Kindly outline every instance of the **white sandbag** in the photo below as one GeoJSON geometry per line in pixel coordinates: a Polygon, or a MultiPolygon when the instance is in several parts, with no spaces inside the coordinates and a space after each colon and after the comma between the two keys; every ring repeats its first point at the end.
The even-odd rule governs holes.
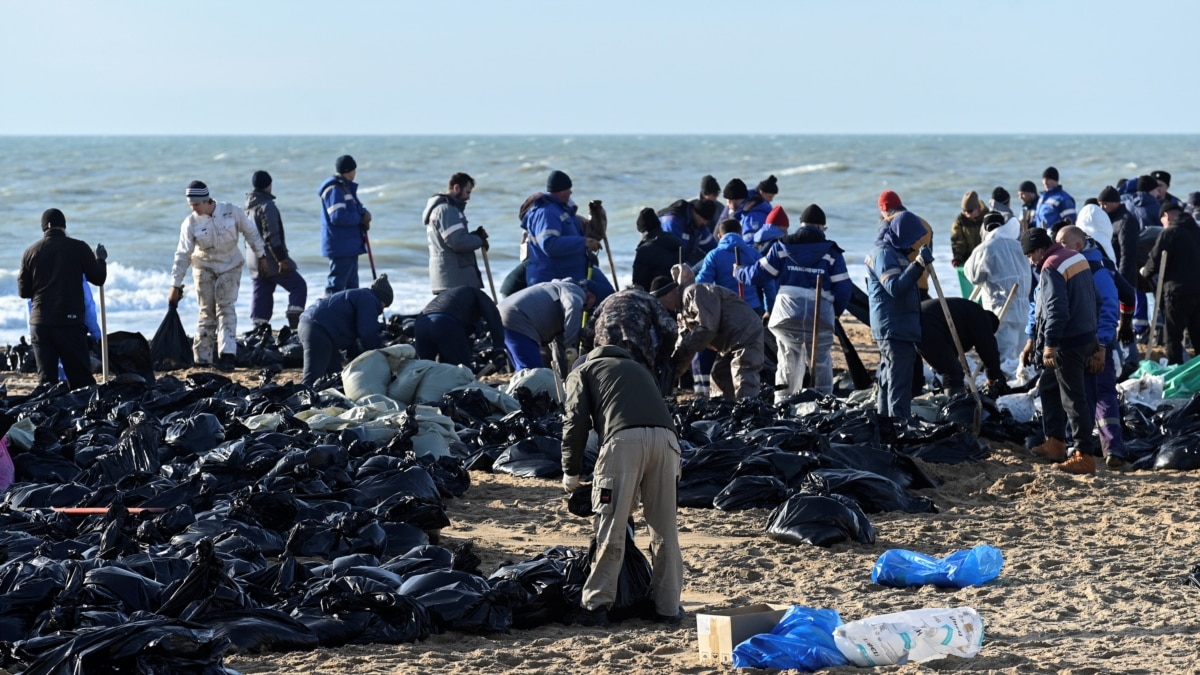
{"type": "Polygon", "coordinates": [[[1159,375],[1143,374],[1140,378],[1127,380],[1117,385],[1118,390],[1122,392],[1127,401],[1139,403],[1155,408],[1162,402],[1164,387],[1164,378],[1159,375]]]}
{"type": "Polygon", "coordinates": [[[35,426],[32,417],[25,417],[13,424],[10,428],[6,435],[9,440],[10,449],[25,451],[31,450],[34,439],[34,434],[35,426]]]}
{"type": "Polygon", "coordinates": [[[421,404],[433,404],[440,403],[446,392],[475,382],[475,377],[473,372],[465,366],[439,363],[432,363],[432,367],[424,371],[414,395],[412,403],[421,404]]]}
{"type": "Polygon", "coordinates": [[[346,396],[352,400],[356,400],[365,396],[376,394],[387,394],[389,385],[392,380],[392,372],[386,355],[378,350],[371,350],[362,354],[346,365],[342,372],[343,389],[346,396]]]}
{"type": "Polygon", "coordinates": [[[395,378],[391,383],[387,391],[388,396],[404,405],[408,405],[416,402],[417,391],[426,372],[440,364],[427,360],[413,359],[399,363],[395,371],[395,378]]]}
{"type": "Polygon", "coordinates": [[[964,606],[955,608],[935,608],[912,610],[877,616],[844,624],[836,628],[833,634],[835,643],[844,656],[859,667],[890,665],[900,665],[911,662],[919,663],[943,658],[949,655],[970,659],[978,654],[984,635],[984,623],[974,608],[964,606]]]}
{"type": "Polygon", "coordinates": [[[1025,423],[1032,421],[1035,415],[1037,391],[1035,389],[1025,393],[1004,395],[996,398],[996,404],[999,409],[1006,410],[1011,414],[1015,421],[1025,423]]]}
{"type": "Polygon", "coordinates": [[[267,413],[252,416],[243,420],[243,424],[251,431],[274,431],[281,425],[283,420],[281,415],[277,413],[267,413]]]}
{"type": "Polygon", "coordinates": [[[519,387],[525,386],[533,393],[547,392],[555,400],[561,402],[554,371],[548,368],[538,368],[534,369],[521,369],[515,373],[504,392],[512,396],[519,387]]]}

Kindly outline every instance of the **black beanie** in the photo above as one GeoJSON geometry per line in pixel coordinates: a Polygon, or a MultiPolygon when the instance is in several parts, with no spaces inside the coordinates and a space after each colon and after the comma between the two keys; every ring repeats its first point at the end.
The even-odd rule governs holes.
{"type": "Polygon", "coordinates": [[[44,211],[41,218],[41,226],[43,231],[53,228],[61,228],[65,229],[66,225],[65,216],[58,208],[51,208],[44,211]]]}
{"type": "Polygon", "coordinates": [[[693,213],[703,218],[707,223],[711,223],[716,213],[717,206],[716,202],[708,200],[702,200],[693,207],[693,213]]]}
{"type": "Polygon", "coordinates": [[[1042,178],[1057,181],[1059,181],[1059,175],[1058,171],[1055,167],[1051,166],[1045,169],[1042,174],[1042,178]]]}
{"type": "Polygon", "coordinates": [[[776,177],[773,175],[769,175],[768,178],[762,181],[758,184],[756,189],[761,193],[776,195],[779,191],[776,177]]]}
{"type": "Polygon", "coordinates": [[[255,190],[263,190],[272,185],[272,178],[268,172],[262,170],[258,170],[252,176],[252,185],[255,190]]]}
{"type": "Polygon", "coordinates": [[[1021,183],[1018,189],[1019,192],[1023,192],[1032,193],[1036,194],[1038,192],[1036,186],[1032,181],[1026,180],[1021,183]]]}
{"type": "Polygon", "coordinates": [[[1100,202],[1120,202],[1120,196],[1116,188],[1110,185],[1105,187],[1099,194],[1098,198],[1100,202]]]}
{"type": "Polygon", "coordinates": [[[554,170],[548,176],[545,190],[549,193],[555,193],[570,189],[574,186],[570,178],[566,173],[558,170],[554,170]]]}
{"type": "Polygon", "coordinates": [[[1138,177],[1136,185],[1137,192],[1149,192],[1157,189],[1158,185],[1157,179],[1150,175],[1144,175],[1138,177]]]}
{"type": "Polygon", "coordinates": [[[650,289],[647,290],[656,297],[661,298],[677,288],[677,284],[670,276],[658,276],[652,280],[650,289]]]}
{"type": "Polygon", "coordinates": [[[1010,201],[1011,197],[1009,193],[1005,188],[998,186],[992,190],[992,200],[999,203],[1008,204],[1010,201]]]}
{"type": "Polygon", "coordinates": [[[800,224],[822,225],[826,225],[826,216],[823,210],[817,204],[810,204],[800,214],[800,224]]]}
{"type": "Polygon", "coordinates": [[[1035,251],[1049,247],[1053,243],[1049,235],[1044,229],[1035,227],[1028,230],[1020,235],[1020,241],[1023,253],[1028,255],[1035,251]]]}
{"type": "Polygon", "coordinates": [[[727,183],[723,191],[723,197],[726,199],[746,199],[748,196],[748,190],[744,182],[740,179],[734,178],[727,183]]]}
{"type": "Polygon", "coordinates": [[[706,175],[702,178],[700,190],[700,196],[713,195],[718,195],[721,191],[720,185],[715,177],[711,175],[706,175]]]}
{"type": "Polygon", "coordinates": [[[1171,174],[1166,171],[1158,170],[1150,173],[1150,175],[1156,179],[1157,181],[1161,181],[1169,187],[1171,183],[1171,174]]]}
{"type": "Polygon", "coordinates": [[[339,157],[338,157],[335,163],[335,169],[337,174],[345,174],[357,169],[357,165],[353,157],[349,155],[344,155],[339,157]]]}
{"type": "Polygon", "coordinates": [[[636,223],[637,230],[640,232],[654,232],[662,229],[661,222],[653,208],[646,207],[639,212],[636,223]]]}
{"type": "Polygon", "coordinates": [[[1159,218],[1172,212],[1181,212],[1182,210],[1181,206],[1176,202],[1172,201],[1165,201],[1161,206],[1158,214],[1159,218]]]}
{"type": "Polygon", "coordinates": [[[997,211],[992,211],[985,216],[983,220],[982,226],[985,231],[991,231],[1003,225],[1007,221],[1006,215],[997,211]]]}
{"type": "Polygon", "coordinates": [[[394,299],[393,290],[387,277],[387,274],[380,274],[371,284],[370,289],[380,301],[385,308],[391,305],[394,299]]]}

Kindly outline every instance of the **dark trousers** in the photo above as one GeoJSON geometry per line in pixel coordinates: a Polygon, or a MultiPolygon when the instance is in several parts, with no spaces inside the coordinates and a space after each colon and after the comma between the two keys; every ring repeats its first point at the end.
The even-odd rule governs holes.
{"type": "Polygon", "coordinates": [[[1093,433],[1096,411],[1094,398],[1089,396],[1088,377],[1084,366],[1094,350],[1094,344],[1058,349],[1057,368],[1051,371],[1045,371],[1039,379],[1038,388],[1042,403],[1044,432],[1046,436],[1066,440],[1068,423],[1070,427],[1070,436],[1077,451],[1087,454],[1096,454],[1093,433]]]}
{"type": "MultiPolygon", "coordinates": [[[[952,339],[938,331],[926,330],[922,334],[922,340],[916,348],[920,356],[942,379],[943,391],[947,394],[951,395],[965,391],[964,379],[965,375],[958,356],[957,348],[952,339]]],[[[920,366],[920,358],[916,362],[920,366]]]]}
{"type": "Polygon", "coordinates": [[[50,383],[59,381],[58,363],[61,361],[69,386],[74,389],[96,384],[91,369],[90,352],[87,337],[87,327],[81,323],[74,325],[52,325],[30,324],[31,344],[37,366],[39,383],[50,383]]]}
{"type": "Polygon", "coordinates": [[[270,320],[273,313],[274,293],[277,287],[283,287],[288,293],[288,311],[301,311],[305,308],[307,295],[307,284],[299,272],[293,269],[287,273],[253,280],[252,285],[251,318],[256,322],[270,320]]]}
{"type": "Polygon", "coordinates": [[[442,363],[458,365],[471,365],[472,347],[467,331],[460,321],[451,315],[442,312],[419,316],[414,323],[415,343],[418,358],[428,360],[436,360],[442,363]]]}
{"type": "Polygon", "coordinates": [[[1183,351],[1184,331],[1186,330],[1191,337],[1193,344],[1193,350],[1200,349],[1200,295],[1184,295],[1173,293],[1166,297],[1164,304],[1165,334],[1165,345],[1168,363],[1173,365],[1183,363],[1183,351]]]}
{"type": "Polygon", "coordinates": [[[877,403],[878,414],[907,420],[911,415],[912,383],[914,362],[917,362],[915,343],[897,340],[883,340],[879,342],[880,358],[877,375],[877,381],[879,389],[877,403]]]}
{"type": "Polygon", "coordinates": [[[341,357],[328,332],[319,325],[307,320],[301,319],[297,333],[303,349],[303,384],[312,387],[317,380],[326,375],[337,371],[341,365],[341,357]]]}

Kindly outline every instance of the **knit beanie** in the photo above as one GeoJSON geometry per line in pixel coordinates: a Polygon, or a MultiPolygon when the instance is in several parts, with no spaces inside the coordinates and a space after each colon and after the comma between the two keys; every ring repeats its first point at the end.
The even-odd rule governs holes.
{"type": "Polygon", "coordinates": [[[187,201],[191,203],[208,201],[210,198],[210,193],[205,183],[198,180],[193,180],[187,186],[185,190],[185,194],[187,201]]]}
{"type": "Polygon", "coordinates": [[[649,232],[660,231],[662,228],[661,222],[653,208],[646,207],[639,212],[636,223],[636,227],[639,232],[649,232]]]}
{"type": "Polygon", "coordinates": [[[1136,190],[1139,192],[1149,192],[1158,188],[1158,181],[1153,176],[1147,175],[1137,177],[1136,190]]]}
{"type": "Polygon", "coordinates": [[[886,212],[891,211],[903,205],[899,196],[896,192],[890,190],[886,190],[879,195],[878,202],[879,211],[886,212]]]}
{"type": "Polygon", "coordinates": [[[971,190],[964,194],[961,203],[961,209],[964,213],[976,210],[980,208],[980,202],[977,191],[971,190]]]}
{"type": "Polygon", "coordinates": [[[782,206],[774,206],[765,220],[766,224],[771,225],[784,230],[788,229],[790,225],[790,220],[782,206]]]}
{"type": "Polygon", "coordinates": [[[1182,207],[1177,202],[1169,201],[1165,201],[1161,206],[1158,214],[1159,218],[1173,212],[1182,212],[1182,207]]]}
{"type": "Polygon", "coordinates": [[[349,155],[344,155],[339,157],[338,157],[335,163],[335,169],[337,174],[345,174],[357,169],[357,165],[353,157],[349,155]]]}
{"type": "Polygon", "coordinates": [[[1098,198],[1100,202],[1109,202],[1111,203],[1120,202],[1120,196],[1116,188],[1110,185],[1105,187],[1099,194],[1098,198]]]}
{"type": "Polygon", "coordinates": [[[1033,193],[1036,194],[1038,189],[1032,181],[1026,180],[1021,183],[1018,189],[1019,192],[1033,193]]]}
{"type": "Polygon", "coordinates": [[[262,170],[258,170],[252,176],[252,185],[255,190],[264,190],[272,185],[272,178],[268,172],[262,170]]]}
{"type": "Polygon", "coordinates": [[[719,195],[721,192],[721,188],[716,178],[711,175],[706,175],[702,178],[700,190],[700,196],[715,195],[719,195]]]}
{"type": "Polygon", "coordinates": [[[1005,188],[998,186],[993,189],[991,197],[994,202],[1008,204],[1011,198],[1010,194],[1005,188]]]}
{"type": "Polygon", "coordinates": [[[1171,183],[1171,175],[1168,171],[1156,170],[1158,171],[1153,171],[1149,174],[1153,177],[1158,181],[1162,182],[1169,187],[1171,183]]]}
{"type": "Polygon", "coordinates": [[[827,221],[824,211],[817,204],[809,204],[802,212],[800,216],[800,223],[807,225],[825,225],[827,221]]]}
{"type": "Polygon", "coordinates": [[[768,194],[775,195],[779,193],[776,176],[770,174],[768,178],[760,182],[757,187],[758,192],[768,194]]]}
{"type": "Polygon", "coordinates": [[[716,202],[708,200],[703,200],[694,206],[693,210],[693,214],[697,215],[704,219],[706,223],[711,223],[716,213],[717,206],[716,202]]]}
{"type": "Polygon", "coordinates": [[[392,304],[394,297],[393,290],[388,279],[386,274],[381,274],[371,284],[370,289],[377,297],[385,308],[392,304]]]}
{"type": "Polygon", "coordinates": [[[66,225],[65,216],[58,208],[51,208],[44,211],[41,218],[41,227],[43,232],[51,228],[60,228],[65,229],[66,225]]]}
{"type": "Polygon", "coordinates": [[[658,276],[652,280],[649,292],[657,298],[663,297],[678,287],[677,283],[667,276],[658,276]]]}
{"type": "Polygon", "coordinates": [[[741,179],[735,178],[727,183],[723,191],[723,197],[728,200],[733,200],[746,199],[748,196],[748,190],[746,185],[741,179]]]}
{"type": "Polygon", "coordinates": [[[566,173],[558,170],[554,170],[548,176],[545,190],[549,193],[555,193],[571,189],[573,186],[571,179],[566,173]]]}
{"type": "Polygon", "coordinates": [[[1044,229],[1035,227],[1028,230],[1020,235],[1020,241],[1023,253],[1027,255],[1039,250],[1049,247],[1053,243],[1049,235],[1044,229]]]}
{"type": "Polygon", "coordinates": [[[985,231],[990,231],[1004,225],[1006,221],[1006,215],[996,211],[991,211],[984,218],[982,226],[985,231]]]}
{"type": "Polygon", "coordinates": [[[1056,181],[1059,181],[1059,175],[1058,171],[1055,167],[1051,166],[1045,169],[1042,174],[1042,178],[1056,181]]]}

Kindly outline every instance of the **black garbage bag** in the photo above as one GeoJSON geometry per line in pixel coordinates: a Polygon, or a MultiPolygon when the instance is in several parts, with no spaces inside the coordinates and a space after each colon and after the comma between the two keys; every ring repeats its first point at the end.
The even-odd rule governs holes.
{"type": "Polygon", "coordinates": [[[561,441],[557,438],[539,436],[523,439],[505,449],[493,462],[492,471],[522,477],[552,478],[562,475],[561,452],[561,441]]]}
{"type": "Polygon", "coordinates": [[[200,455],[211,451],[225,440],[225,429],[217,416],[210,413],[200,413],[182,419],[172,424],[166,429],[164,440],[166,444],[184,452],[194,455],[200,455]]]}
{"type": "Polygon", "coordinates": [[[990,453],[988,447],[969,431],[964,429],[944,438],[926,443],[907,445],[897,445],[897,451],[909,456],[919,458],[927,462],[949,464],[967,463],[985,460],[990,453]]]}
{"type": "Polygon", "coordinates": [[[363,479],[364,472],[360,471],[357,476],[359,480],[355,486],[358,492],[369,500],[369,506],[374,506],[382,503],[396,495],[407,495],[432,501],[440,501],[440,492],[430,473],[423,466],[415,465],[399,470],[389,470],[375,474],[363,479]]]}
{"type": "Polygon", "coordinates": [[[204,619],[205,624],[212,627],[215,637],[229,640],[233,652],[254,654],[268,651],[275,652],[311,650],[320,645],[317,635],[307,626],[288,614],[273,608],[259,608],[227,611],[207,615],[204,619]]]}
{"type": "MultiPolygon", "coordinates": [[[[633,536],[632,526],[626,525],[624,556],[615,599],[608,612],[609,621],[621,621],[634,618],[653,619],[656,614],[651,589],[652,570],[649,562],[639,549],[633,536]]],[[[597,554],[597,543],[594,536],[587,553],[580,561],[581,566],[588,571],[583,575],[585,580],[591,569],[593,561],[597,554]]],[[[578,605],[578,595],[574,599],[578,605]]]]}
{"type": "Polygon", "coordinates": [[[408,523],[425,531],[438,530],[450,526],[451,523],[440,500],[431,500],[410,495],[396,495],[377,506],[372,510],[381,520],[392,522],[401,522],[408,523]]]}
{"type": "MultiPolygon", "coordinates": [[[[965,392],[954,395],[944,404],[939,412],[937,422],[942,423],[950,422],[968,430],[973,426],[976,406],[974,395],[965,392]]],[[[986,423],[988,419],[1000,415],[999,410],[992,399],[981,395],[980,400],[982,405],[981,412],[981,423],[986,423]]]]}
{"type": "Polygon", "coordinates": [[[1163,470],[1191,471],[1200,468],[1200,446],[1198,446],[1196,436],[1190,434],[1182,437],[1169,437],[1162,442],[1154,458],[1153,468],[1163,470]]]}
{"type": "Polygon", "coordinates": [[[523,592],[512,605],[512,623],[515,628],[525,629],[562,621],[566,615],[567,607],[563,591],[565,580],[565,563],[560,560],[542,558],[499,567],[487,580],[495,588],[501,583],[516,584],[523,592]]]}
{"type": "Polygon", "coordinates": [[[23,673],[28,675],[103,674],[144,674],[237,675],[223,666],[222,655],[231,646],[227,639],[217,637],[211,629],[164,617],[154,616],[131,621],[112,627],[59,633],[18,642],[13,650],[16,658],[27,665],[23,673]]]}
{"type": "Polygon", "coordinates": [[[512,625],[512,611],[493,591],[485,579],[466,572],[447,570],[412,576],[400,588],[400,593],[414,598],[427,609],[439,629],[484,634],[507,631],[512,625]]]}
{"type": "Polygon", "coordinates": [[[423,640],[436,631],[436,625],[425,607],[414,598],[391,590],[375,582],[367,584],[358,583],[354,577],[341,577],[330,581],[318,592],[319,608],[323,613],[349,625],[356,631],[348,637],[347,627],[313,620],[303,614],[296,617],[317,635],[323,646],[330,646],[337,640],[362,644],[373,643],[396,643],[423,640]]]}
{"type": "Polygon", "coordinates": [[[178,617],[186,620],[203,621],[208,614],[253,608],[254,604],[245,594],[237,583],[225,573],[225,564],[217,554],[216,548],[211,540],[203,539],[196,546],[196,559],[184,578],[170,587],[163,595],[165,599],[156,613],[165,616],[178,617]]]}
{"type": "Polygon", "coordinates": [[[154,370],[161,371],[167,371],[191,367],[194,363],[192,347],[192,340],[187,336],[176,307],[169,307],[168,311],[155,333],[150,344],[150,351],[154,370]]]}
{"type": "Polygon", "coordinates": [[[452,552],[439,546],[427,545],[421,545],[410,549],[406,553],[399,555],[384,563],[383,568],[404,577],[439,570],[447,570],[452,568],[452,552]]]}
{"type": "Polygon", "coordinates": [[[801,483],[799,494],[828,496],[841,495],[853,500],[866,513],[901,511],[909,513],[934,513],[938,511],[931,499],[912,495],[892,480],[871,472],[845,469],[818,469],[808,474],[801,483]]]}
{"type": "Polygon", "coordinates": [[[936,482],[910,457],[894,451],[877,449],[870,447],[832,443],[822,456],[822,467],[829,468],[858,469],[872,472],[883,476],[908,489],[924,489],[937,487],[936,482]]]}
{"type": "Polygon", "coordinates": [[[774,540],[795,545],[806,544],[827,547],[848,540],[871,545],[875,540],[875,531],[867,518],[853,501],[836,496],[831,497],[804,495],[794,495],[772,512],[767,523],[767,535],[774,540]]]}
{"type": "Polygon", "coordinates": [[[787,486],[775,476],[742,476],[733,479],[714,499],[713,506],[721,511],[735,511],[759,508],[767,508],[772,509],[780,505],[788,496],[787,486]]]}
{"type": "Polygon", "coordinates": [[[153,383],[155,379],[154,362],[151,346],[140,332],[117,331],[108,334],[109,363],[111,375],[133,375],[139,377],[146,383],[153,383]]]}
{"type": "Polygon", "coordinates": [[[290,530],[295,521],[298,511],[297,499],[289,492],[252,492],[235,496],[228,514],[229,518],[259,525],[268,529],[283,532],[290,530]]]}
{"type": "Polygon", "coordinates": [[[820,467],[820,456],[807,452],[796,453],[786,452],[772,452],[764,454],[750,456],[740,462],[734,472],[734,477],[749,476],[772,476],[779,479],[786,486],[794,486],[810,471],[820,467]]]}
{"type": "Polygon", "coordinates": [[[127,614],[138,611],[155,612],[160,606],[164,585],[135,572],[113,565],[88,570],[83,578],[83,597],[87,604],[118,608],[127,614]]]}

